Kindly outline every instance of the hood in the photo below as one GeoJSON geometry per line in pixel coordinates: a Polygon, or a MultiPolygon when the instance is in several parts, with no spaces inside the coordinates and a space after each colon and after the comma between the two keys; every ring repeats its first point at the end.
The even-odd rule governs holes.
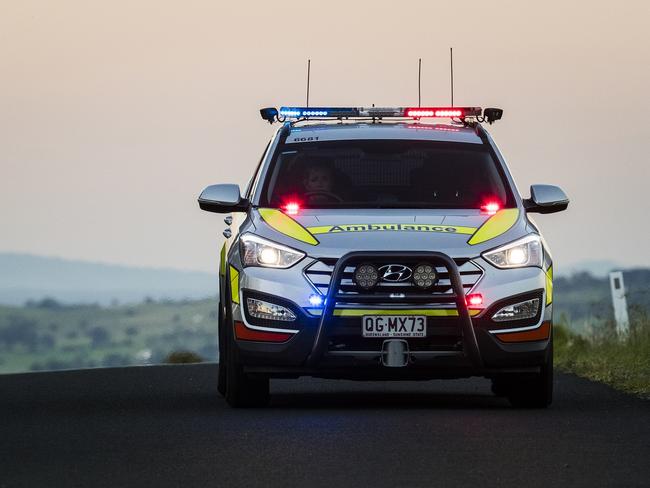
{"type": "MultiPolygon", "coordinates": [[[[349,209],[325,209],[301,210],[299,214],[289,216],[276,209],[259,209],[256,213],[256,233],[303,250],[313,257],[337,257],[353,250],[440,251],[454,257],[471,257],[477,255],[485,249],[484,240],[468,245],[480,229],[482,235],[487,222],[499,214],[492,217],[475,210],[349,209]]],[[[508,209],[500,212],[507,212],[508,222],[502,223],[500,231],[489,240],[494,241],[495,237],[511,230],[520,219],[518,209],[508,209]]],[[[492,241],[488,247],[496,245],[492,241]]]]}

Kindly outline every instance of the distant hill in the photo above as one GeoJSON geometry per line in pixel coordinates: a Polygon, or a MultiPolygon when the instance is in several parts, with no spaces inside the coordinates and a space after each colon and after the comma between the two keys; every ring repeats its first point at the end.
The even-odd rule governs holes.
{"type": "Polygon", "coordinates": [[[49,296],[63,303],[95,303],[107,305],[117,301],[121,303],[134,303],[143,301],[146,297],[158,300],[175,300],[198,299],[216,296],[218,291],[218,278],[216,274],[168,269],[140,268],[13,253],[0,253],[0,304],[11,305],[21,305],[30,300],[37,301],[49,296]]]}
{"type": "MultiPolygon", "coordinates": [[[[595,277],[588,273],[577,273],[567,277],[558,277],[554,279],[554,310],[556,319],[565,314],[575,328],[580,329],[584,323],[593,323],[613,319],[613,308],[609,281],[608,277],[595,277]]],[[[628,308],[632,318],[640,314],[650,314],[650,269],[644,268],[623,270],[623,274],[628,308]]]]}
{"type": "Polygon", "coordinates": [[[588,273],[596,278],[607,277],[610,271],[617,270],[621,270],[623,267],[615,262],[608,260],[586,260],[566,265],[563,263],[558,263],[556,276],[569,276],[581,273],[588,273]]]}

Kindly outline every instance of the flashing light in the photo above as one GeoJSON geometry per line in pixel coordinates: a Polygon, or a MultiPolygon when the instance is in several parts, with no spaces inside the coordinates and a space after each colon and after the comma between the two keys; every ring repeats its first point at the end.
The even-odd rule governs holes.
{"type": "Polygon", "coordinates": [[[283,206],[283,208],[286,214],[291,215],[296,215],[299,213],[300,209],[300,204],[297,202],[289,202],[283,206]]]}
{"type": "Polygon", "coordinates": [[[309,301],[311,305],[315,307],[319,307],[323,305],[324,301],[322,296],[320,295],[313,294],[309,296],[309,301]]]}
{"type": "Polygon", "coordinates": [[[281,108],[280,112],[279,112],[281,116],[290,117],[300,117],[302,112],[300,110],[290,109],[281,108]]]}
{"type": "Polygon", "coordinates": [[[281,107],[279,111],[279,116],[287,118],[308,118],[312,117],[317,118],[322,117],[327,118],[372,117],[382,118],[383,117],[402,117],[419,118],[428,117],[451,118],[479,117],[483,112],[482,108],[478,107],[360,107],[281,107]]]}
{"type": "Polygon", "coordinates": [[[488,215],[493,215],[497,213],[500,209],[501,207],[499,203],[495,201],[490,201],[480,206],[482,207],[481,208],[481,212],[488,215]]]}
{"type": "Polygon", "coordinates": [[[303,116],[309,117],[312,116],[316,117],[319,116],[326,116],[328,115],[328,111],[324,110],[312,110],[310,111],[303,111],[303,116]]]}
{"type": "Polygon", "coordinates": [[[281,117],[296,118],[323,117],[359,117],[359,110],[355,108],[322,107],[281,107],[279,113],[281,117]]]}
{"type": "Polygon", "coordinates": [[[482,305],[483,303],[483,299],[482,295],[477,293],[478,294],[471,294],[466,296],[466,302],[468,306],[477,307],[482,305]]]}
{"type": "Polygon", "coordinates": [[[416,108],[405,108],[404,114],[408,117],[420,118],[421,117],[445,117],[460,118],[464,117],[465,111],[461,108],[429,108],[427,107],[423,108],[420,107],[416,108]]]}

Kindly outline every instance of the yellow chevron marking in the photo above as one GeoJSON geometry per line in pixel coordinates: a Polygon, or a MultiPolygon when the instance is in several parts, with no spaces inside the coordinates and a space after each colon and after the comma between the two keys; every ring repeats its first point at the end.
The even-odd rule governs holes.
{"type": "Polygon", "coordinates": [[[520,210],[516,209],[503,209],[499,211],[485,222],[483,224],[472,236],[468,241],[468,244],[475,245],[492,239],[504,233],[514,225],[518,218],[520,210]]]}
{"type": "Polygon", "coordinates": [[[270,226],[281,233],[297,240],[313,245],[318,245],[319,241],[306,229],[296,221],[281,211],[276,209],[260,208],[259,212],[263,220],[270,226]]]}

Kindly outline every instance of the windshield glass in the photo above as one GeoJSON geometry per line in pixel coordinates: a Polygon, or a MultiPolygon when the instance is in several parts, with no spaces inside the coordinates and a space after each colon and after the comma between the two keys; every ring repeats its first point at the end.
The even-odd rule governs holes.
{"type": "Polygon", "coordinates": [[[275,156],[260,201],[260,206],[281,207],[290,202],[297,202],[304,208],[448,208],[477,209],[488,202],[496,202],[502,207],[514,207],[513,197],[487,145],[479,144],[402,140],[348,140],[344,141],[314,142],[284,145],[275,156]]]}

